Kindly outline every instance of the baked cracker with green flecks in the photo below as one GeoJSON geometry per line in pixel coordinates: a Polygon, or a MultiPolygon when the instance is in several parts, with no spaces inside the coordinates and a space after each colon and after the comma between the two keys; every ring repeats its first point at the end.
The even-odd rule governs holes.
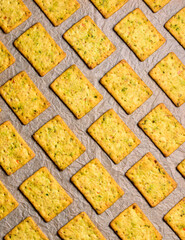
{"type": "Polygon", "coordinates": [[[111,227],[120,238],[120,239],[125,240],[161,240],[162,236],[161,235],[149,220],[142,211],[137,204],[134,203],[117,216],[110,224],[111,227]]]}
{"type": "Polygon", "coordinates": [[[81,118],[94,108],[103,98],[103,97],[89,81],[78,68],[76,65],[73,65],[70,67],[57,78],[50,86],[53,90],[59,97],[67,106],[73,113],[78,119],[81,118]]]}
{"type": "Polygon", "coordinates": [[[72,239],[79,240],[83,239],[102,240],[106,240],[105,238],[91,220],[85,212],[82,212],[76,216],[65,225],[58,231],[59,236],[64,240],[68,240],[72,239]]]}
{"type": "Polygon", "coordinates": [[[46,167],[42,167],[30,177],[23,182],[20,186],[19,188],[21,191],[25,196],[32,204],[46,222],[48,222],[58,215],[61,212],[71,204],[73,200],[71,198],[56,180],[51,174],[46,167]]]}
{"type": "Polygon", "coordinates": [[[71,179],[73,183],[84,196],[92,206],[98,214],[102,213],[116,202],[119,198],[123,196],[124,192],[121,188],[103,166],[98,159],[93,159],[78,171],[71,179]]]}

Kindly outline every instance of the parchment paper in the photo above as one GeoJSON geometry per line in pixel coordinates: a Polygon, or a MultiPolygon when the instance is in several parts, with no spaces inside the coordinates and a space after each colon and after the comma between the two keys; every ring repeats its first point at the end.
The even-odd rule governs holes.
{"type": "Polygon", "coordinates": [[[89,0],[78,0],[82,7],[67,20],[58,27],[54,27],[35,3],[34,1],[26,0],[24,1],[33,14],[26,22],[22,24],[10,33],[6,35],[0,30],[0,39],[7,47],[16,59],[14,64],[0,75],[0,83],[1,85],[21,71],[25,70],[34,82],[51,103],[51,107],[26,126],[22,125],[20,121],[3,100],[0,97],[0,106],[3,110],[0,114],[0,124],[9,119],[21,135],[35,152],[36,157],[11,176],[7,176],[1,168],[0,171],[0,178],[19,203],[19,207],[0,222],[0,240],[16,225],[28,216],[32,217],[50,240],[59,239],[57,232],[60,228],[75,216],[82,211],[86,212],[108,240],[118,239],[117,235],[113,232],[109,226],[110,221],[114,219],[118,214],[130,205],[135,202],[137,203],[146,215],[162,235],[164,240],[174,240],[179,238],[175,234],[162,219],[165,214],[180,200],[185,196],[185,181],[176,168],[177,164],[181,162],[185,157],[185,144],[167,158],[163,157],[161,153],[137,125],[138,121],[142,118],[159,103],[164,103],[181,123],[185,126],[185,104],[178,108],[174,105],[166,95],[149,76],[148,73],[162,58],[172,51],[185,63],[185,51],[164,27],[165,22],[169,19],[185,5],[185,0],[173,0],[161,10],[154,14],[142,0],[129,0],[121,9],[108,19],[104,19],[102,16],[89,0]],[[90,205],[76,188],[70,183],[70,178],[85,164],[95,157],[99,159],[123,189],[125,192],[124,196],[120,199],[111,207],[101,215],[97,215],[90,205]],[[37,212],[18,189],[19,185],[42,166],[46,166],[57,180],[67,191],[74,201],[69,207],[48,223],[45,223],[37,212]],[[32,138],[33,133],[37,130],[45,123],[57,114],[61,116],[86,147],[86,152],[70,166],[61,173],[54,164],[35,141],[32,138]],[[110,108],[113,108],[137,136],[141,140],[141,144],[119,164],[115,165],[102,149],[98,145],[86,132],[87,128],[99,117],[110,108]],[[76,64],[99,91],[103,95],[104,99],[93,110],[78,121],[57,96],[53,93],[49,86],[60,74],[72,64],[76,64]],[[36,22],[40,22],[68,55],[56,68],[43,77],[40,77],[27,61],[17,50],[13,45],[13,41],[36,22]],[[93,70],[88,69],[86,65],[62,37],[63,33],[79,20],[85,15],[89,15],[116,46],[117,50],[107,59],[93,70]],[[103,75],[122,59],[126,60],[136,72],[153,91],[153,95],[137,110],[132,115],[127,115],[121,107],[99,82],[103,75]],[[154,208],[151,208],[138,191],[125,176],[125,172],[144,155],[149,151],[151,152],[178,184],[177,189],[172,192],[167,198],[154,208]],[[153,24],[168,41],[144,62],[140,62],[130,49],[126,45],[112,29],[126,14],[138,7],[141,9],[153,24]]]}

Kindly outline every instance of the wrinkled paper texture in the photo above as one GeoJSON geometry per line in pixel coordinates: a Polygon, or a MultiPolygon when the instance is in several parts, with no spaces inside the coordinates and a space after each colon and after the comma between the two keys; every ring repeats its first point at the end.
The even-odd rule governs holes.
{"type": "Polygon", "coordinates": [[[177,172],[176,167],[185,157],[185,144],[183,145],[169,157],[165,158],[151,141],[137,125],[140,119],[142,118],[159,103],[164,103],[181,123],[185,126],[185,104],[178,108],[174,105],[166,95],[149,76],[148,73],[162,58],[172,51],[185,63],[185,52],[183,48],[168,31],[164,28],[164,24],[185,5],[185,0],[173,0],[162,9],[154,14],[146,4],[141,0],[130,0],[118,11],[109,18],[105,20],[102,16],[89,0],[78,0],[81,5],[80,9],[58,27],[54,27],[34,1],[26,0],[24,1],[32,13],[30,18],[10,33],[6,35],[0,30],[0,39],[10,51],[17,61],[9,68],[2,73],[0,77],[1,85],[21,71],[25,70],[36,85],[51,103],[51,106],[38,117],[24,127],[2,98],[0,98],[0,108],[2,108],[0,115],[0,124],[9,119],[23,138],[36,153],[36,157],[15,173],[8,177],[2,169],[0,169],[0,178],[19,203],[19,207],[6,217],[0,223],[0,240],[16,225],[28,216],[32,217],[50,240],[59,239],[57,232],[60,228],[80,212],[85,211],[108,240],[119,239],[109,226],[109,224],[117,215],[134,202],[137,203],[152,223],[162,235],[164,240],[176,240],[178,237],[163,220],[163,216],[180,200],[185,196],[185,181],[178,171],[177,172]],[[95,157],[99,159],[105,167],[115,179],[125,192],[124,196],[120,199],[101,215],[97,215],[90,205],[69,180],[81,167],[95,157]],[[57,180],[74,200],[72,204],[50,222],[46,224],[44,221],[33,207],[18,189],[19,185],[42,166],[46,166],[57,180]],[[32,136],[35,131],[57,114],[59,114],[86,147],[86,152],[65,170],[61,173],[37,143],[33,140],[32,136]],[[93,139],[86,132],[87,128],[99,117],[110,108],[114,109],[128,126],[137,136],[141,140],[141,144],[119,164],[115,165],[112,161],[93,139]],[[63,33],[79,20],[85,15],[89,15],[115,45],[117,49],[111,56],[93,70],[88,69],[82,60],[62,37],[63,33]],[[48,86],[64,71],[73,64],[76,64],[84,74],[103,96],[103,100],[89,113],[78,121],[63,103],[48,86]],[[131,115],[127,115],[121,107],[99,82],[102,76],[114,66],[122,59],[126,60],[136,72],[151,89],[154,93],[144,104],[131,115]],[[125,176],[125,172],[145,154],[150,151],[160,163],[179,185],[167,198],[154,208],[151,208],[139,192],[125,176]],[[40,77],[30,64],[19,52],[13,45],[14,40],[30,27],[37,22],[40,22],[66,53],[67,57],[44,77],[40,77]],[[113,28],[124,16],[138,7],[145,13],[148,18],[163,36],[167,39],[166,43],[146,60],[141,62],[114,31],[113,28]]]}

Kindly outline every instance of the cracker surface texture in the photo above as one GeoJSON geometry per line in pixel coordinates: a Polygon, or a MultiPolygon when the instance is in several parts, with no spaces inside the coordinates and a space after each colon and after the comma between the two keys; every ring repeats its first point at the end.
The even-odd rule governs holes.
{"type": "Polygon", "coordinates": [[[34,152],[31,149],[27,144],[22,138],[11,123],[10,121],[7,121],[0,125],[0,164],[1,166],[8,175],[11,175],[23,166],[35,156],[34,152]]]}
{"type": "Polygon", "coordinates": [[[126,209],[118,216],[112,221],[110,225],[111,227],[122,240],[131,240],[129,239],[136,240],[150,240],[148,239],[155,240],[161,240],[162,238],[161,234],[160,234],[149,220],[138,206],[138,205],[134,203],[126,209]]]}
{"type": "Polygon", "coordinates": [[[144,157],[135,164],[126,172],[126,176],[130,179],[135,186],[141,193],[152,207],[154,207],[157,205],[167,197],[177,186],[176,182],[172,179],[151,153],[147,153],[144,157]]]}
{"type": "Polygon", "coordinates": [[[159,48],[163,45],[166,40],[165,39],[157,30],[147,18],[141,10],[137,8],[137,9],[130,13],[117,24],[114,28],[114,29],[117,33],[126,43],[141,61],[143,61],[149,57],[151,55],[159,48]]]}
{"type": "Polygon", "coordinates": [[[36,224],[31,217],[28,217],[25,219],[11,230],[4,238],[4,240],[49,240],[36,224]]]}
{"type": "Polygon", "coordinates": [[[137,147],[140,143],[140,141],[135,135],[127,126],[112,108],[106,112],[88,128],[88,132],[94,139],[102,148],[114,162],[114,163],[118,164],[121,161],[137,147]]]}
{"type": "Polygon", "coordinates": [[[87,200],[92,206],[98,214],[102,213],[116,202],[119,198],[123,196],[124,192],[121,188],[103,166],[98,159],[93,159],[76,173],[71,179],[73,183],[84,196],[87,200]]]}
{"type": "Polygon", "coordinates": [[[185,26],[185,7],[182,9],[177,13],[169,20],[166,22],[165,26],[168,31],[172,34],[181,45],[185,48],[185,30],[184,32],[185,26]]]}
{"type": "Polygon", "coordinates": [[[131,114],[132,113],[138,108],[152,95],[152,91],[150,89],[140,78],[125,60],[122,60],[114,67],[108,72],[105,75],[100,81],[101,83],[109,92],[123,108],[127,113],[127,114],[131,114]]]}
{"type": "Polygon", "coordinates": [[[2,182],[0,180],[0,220],[1,220],[14,210],[14,209],[18,207],[19,204],[18,203],[8,190],[6,188],[2,182]]]}
{"type": "Polygon", "coordinates": [[[95,23],[89,16],[86,16],[83,18],[78,22],[73,25],[70,29],[65,32],[63,36],[65,40],[69,43],[87,65],[90,69],[93,69],[113,53],[116,49],[116,48],[103,32],[101,31],[95,23]]]}
{"type": "Polygon", "coordinates": [[[30,177],[21,184],[19,188],[21,191],[32,204],[46,222],[48,222],[58,215],[61,212],[72,203],[73,200],[71,198],[56,180],[51,174],[46,167],[42,167],[30,177]]]}
{"type": "Polygon", "coordinates": [[[150,75],[162,89],[178,108],[180,106],[185,102],[185,66],[175,54],[171,52],[164,58],[150,71],[150,75]]]}
{"type": "Polygon", "coordinates": [[[181,173],[184,178],[185,178],[185,158],[177,167],[178,171],[181,173]]]}
{"type": "Polygon", "coordinates": [[[182,145],[185,141],[185,129],[176,119],[172,114],[166,107],[166,106],[162,103],[158,105],[139,122],[138,125],[153,142],[161,151],[166,158],[182,145]]]}
{"type": "Polygon", "coordinates": [[[79,240],[83,239],[88,240],[106,240],[105,238],[91,220],[85,212],[82,212],[79,214],[71,220],[58,231],[59,236],[64,240],[70,240],[72,239],[79,240]]]}
{"type": "Polygon", "coordinates": [[[8,33],[17,27],[25,21],[31,16],[31,13],[22,0],[1,0],[0,13],[0,26],[5,33],[8,33]]]}
{"type": "Polygon", "coordinates": [[[44,76],[46,74],[57,65],[64,59],[66,55],[49,34],[41,24],[42,23],[37,23],[31,27],[14,41],[15,46],[24,56],[32,65],[40,75],[40,76],[44,76]]]}
{"type": "Polygon", "coordinates": [[[180,202],[173,207],[164,217],[164,219],[167,223],[174,231],[179,237],[182,240],[184,240],[185,238],[185,198],[183,198],[180,202]]]}
{"type": "Polygon", "coordinates": [[[0,40],[0,73],[1,73],[9,67],[15,62],[15,59],[4,45],[0,40]]]}
{"type": "Polygon", "coordinates": [[[80,8],[80,4],[75,0],[51,0],[47,1],[43,0],[34,0],[45,14],[53,24],[54,26],[58,26],[59,25],[67,19],[80,8]]]}
{"type": "Polygon", "coordinates": [[[27,73],[23,71],[18,74],[10,80],[5,83],[4,85],[0,87],[0,93],[1,95],[23,124],[27,124],[31,121],[38,116],[50,106],[50,104],[47,100],[35,85],[27,74],[27,73]]]}
{"type": "Polygon", "coordinates": [[[144,0],[147,5],[151,8],[151,10],[155,13],[161,9],[172,0],[144,0]]]}
{"type": "Polygon", "coordinates": [[[111,16],[123,6],[124,4],[128,2],[128,0],[108,0],[104,1],[100,0],[91,0],[91,1],[100,12],[105,18],[109,18],[111,16]]]}
{"type": "Polygon", "coordinates": [[[58,167],[60,170],[64,170],[67,167],[85,152],[85,147],[75,135],[69,128],[67,125],[59,115],[57,115],[52,119],[40,128],[33,136],[34,138],[37,142],[44,150],[52,160],[58,167]]]}
{"type": "Polygon", "coordinates": [[[96,106],[103,98],[103,97],[89,81],[78,68],[76,65],[73,65],[70,67],[64,72],[50,85],[53,90],[59,97],[67,106],[73,113],[78,119],[83,117],[84,116],[96,106]]]}

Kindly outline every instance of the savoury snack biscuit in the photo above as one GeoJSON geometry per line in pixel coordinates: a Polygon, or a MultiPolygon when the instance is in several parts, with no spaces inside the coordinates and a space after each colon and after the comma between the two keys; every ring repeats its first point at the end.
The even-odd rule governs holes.
{"type": "Polygon", "coordinates": [[[177,167],[178,171],[181,173],[184,178],[185,178],[185,158],[177,167]]]}
{"type": "Polygon", "coordinates": [[[167,197],[177,186],[176,182],[172,179],[151,153],[147,153],[144,157],[131,167],[126,173],[126,175],[146,199],[151,206],[154,207],[157,205],[167,197]]]}
{"type": "Polygon", "coordinates": [[[4,238],[4,240],[49,240],[36,224],[31,217],[28,217],[25,219],[11,230],[4,238]]]}
{"type": "Polygon", "coordinates": [[[105,75],[100,81],[101,83],[109,92],[123,108],[127,113],[127,114],[131,114],[132,113],[139,107],[152,95],[152,91],[149,88],[140,78],[125,60],[122,60],[114,67],[107,73],[105,75]]]}
{"type": "Polygon", "coordinates": [[[185,101],[185,66],[175,54],[171,52],[164,58],[150,71],[150,75],[174,103],[177,107],[181,106],[185,101]]]}
{"type": "Polygon", "coordinates": [[[90,69],[93,69],[113,53],[116,49],[116,48],[103,32],[101,31],[95,23],[89,16],[86,16],[83,18],[78,22],[73,25],[70,29],[65,32],[63,36],[65,40],[69,43],[87,65],[90,69]]]}
{"type": "Polygon", "coordinates": [[[158,105],[139,122],[138,125],[153,142],[161,151],[166,158],[182,145],[185,141],[185,129],[176,119],[172,114],[166,107],[166,106],[162,103],[158,105]]]}
{"type": "Polygon", "coordinates": [[[15,172],[33,158],[36,157],[34,153],[27,144],[18,133],[11,123],[10,121],[7,121],[0,125],[0,147],[1,145],[0,152],[0,164],[1,166],[8,175],[10,175],[15,172]]]}
{"type": "Polygon", "coordinates": [[[67,167],[85,152],[85,147],[75,135],[69,128],[67,125],[59,115],[57,115],[52,119],[40,128],[33,136],[34,138],[37,142],[44,150],[52,160],[58,167],[60,170],[64,170],[67,167]]]}
{"type": "Polygon", "coordinates": [[[45,29],[40,23],[37,23],[31,27],[14,41],[15,46],[24,56],[32,65],[40,75],[40,76],[44,76],[46,74],[57,65],[64,59],[66,55],[63,51],[56,43],[53,39],[45,29]]]}
{"type": "Polygon", "coordinates": [[[89,202],[98,214],[102,213],[111,206],[122,196],[123,196],[124,192],[121,188],[103,166],[98,159],[93,159],[78,171],[71,179],[73,183],[89,202]]]}
{"type": "Polygon", "coordinates": [[[91,0],[92,2],[95,6],[105,18],[109,18],[111,16],[117,11],[126,3],[129,1],[127,0],[111,0],[107,1],[97,0],[91,0]]]}
{"type": "Polygon", "coordinates": [[[34,0],[45,14],[53,24],[54,26],[58,26],[59,25],[67,19],[75,12],[80,8],[80,4],[75,0],[58,0],[52,1],[38,0],[34,0]]]}
{"type": "Polygon", "coordinates": [[[68,240],[72,239],[79,240],[83,239],[102,240],[106,240],[105,238],[91,220],[85,212],[82,212],[79,214],[71,220],[58,231],[59,236],[64,240],[68,240]]]}
{"type": "Polygon", "coordinates": [[[113,109],[111,109],[106,112],[88,128],[88,132],[116,164],[117,164],[124,158],[134,150],[140,143],[140,141],[135,135],[127,126],[122,120],[116,113],[113,109]]]}
{"type": "Polygon", "coordinates": [[[12,56],[8,50],[0,40],[0,73],[1,73],[9,67],[15,62],[15,58],[12,56]]]}
{"type": "Polygon", "coordinates": [[[169,20],[166,22],[165,27],[176,39],[185,49],[185,30],[184,32],[185,24],[185,7],[182,9],[177,13],[169,20]]]}
{"type": "Polygon", "coordinates": [[[50,104],[47,100],[35,85],[29,77],[26,72],[22,71],[10,80],[6,82],[3,86],[0,87],[0,93],[1,95],[14,112],[16,114],[23,124],[27,124],[31,121],[38,116],[50,106],[50,104]]]}
{"type": "Polygon", "coordinates": [[[71,198],[56,180],[51,174],[46,167],[42,167],[30,177],[23,182],[20,186],[19,188],[21,191],[32,204],[46,222],[48,222],[58,215],[61,212],[72,203],[73,200],[71,198]]]}
{"type": "Polygon", "coordinates": [[[19,204],[18,203],[8,190],[6,188],[0,180],[0,220],[1,220],[14,210],[16,208],[17,208],[19,204]]]}
{"type": "Polygon", "coordinates": [[[117,33],[126,43],[141,61],[143,61],[149,57],[151,55],[159,48],[163,45],[166,40],[164,38],[157,30],[147,18],[141,10],[137,8],[132,12],[130,13],[117,24],[114,28],[114,29],[117,33]]]}
{"type": "Polygon", "coordinates": [[[31,15],[31,13],[22,0],[1,0],[0,11],[0,26],[6,34],[7,33],[8,33],[14,29],[28,19],[31,15]]]}
{"type": "Polygon", "coordinates": [[[167,223],[174,231],[179,237],[182,240],[184,240],[185,238],[185,198],[183,198],[180,202],[175,205],[164,217],[164,219],[167,223]]]}
{"type": "Polygon", "coordinates": [[[151,10],[155,13],[161,9],[172,0],[144,0],[147,5],[151,8],[151,10]]]}
{"type": "Polygon", "coordinates": [[[138,205],[134,203],[126,209],[110,223],[111,227],[120,238],[120,239],[124,240],[128,240],[133,239],[131,240],[136,240],[140,239],[145,240],[153,239],[157,240],[161,240],[162,238],[161,234],[160,234],[149,220],[141,210],[138,206],[138,205]]]}
{"type": "Polygon", "coordinates": [[[103,97],[89,81],[78,68],[76,65],[73,65],[70,67],[55,80],[50,86],[53,90],[59,97],[67,106],[73,113],[78,119],[81,118],[94,108],[103,98],[103,97]]]}

